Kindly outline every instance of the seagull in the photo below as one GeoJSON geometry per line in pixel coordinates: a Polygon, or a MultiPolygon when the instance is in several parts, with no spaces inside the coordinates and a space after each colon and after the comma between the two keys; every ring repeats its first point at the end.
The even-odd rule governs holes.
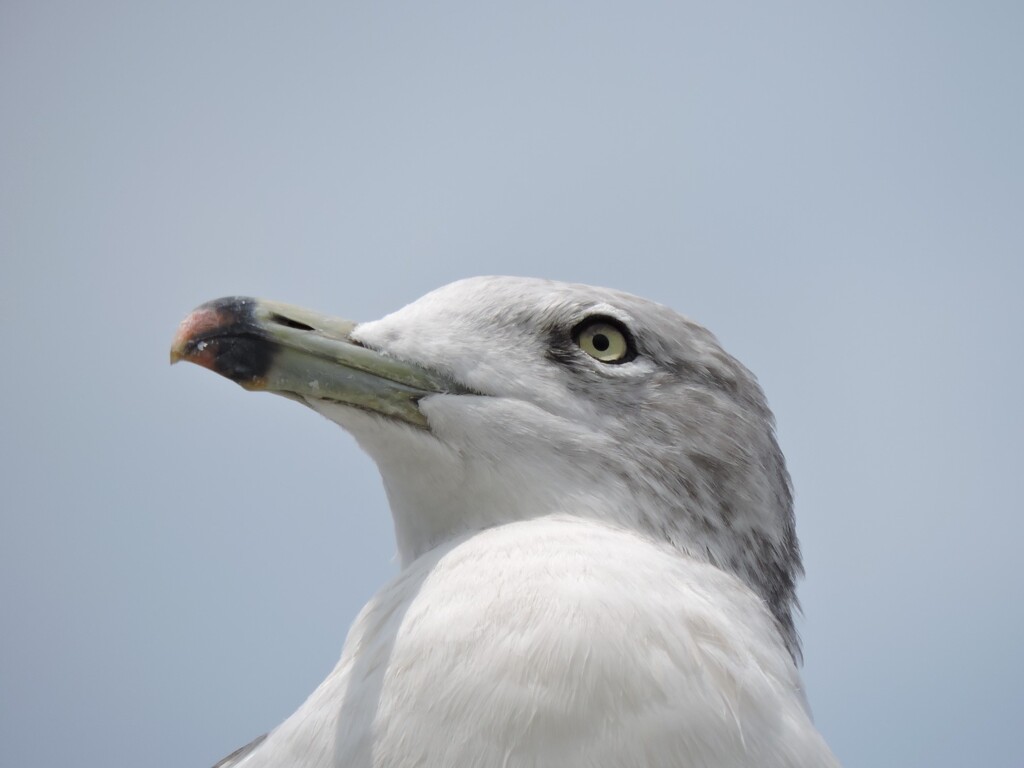
{"type": "Polygon", "coordinates": [[[773,415],[753,374],[723,350],[711,332],[666,307],[620,291],[530,278],[481,276],[452,283],[375,322],[357,323],[271,301],[231,296],[201,305],[180,324],[170,356],[206,367],[249,389],[273,392],[303,403],[348,431],[378,466],[392,513],[401,571],[358,613],[334,670],[287,721],[218,763],[217,768],[526,768],[799,768],[840,765],[813,724],[799,672],[802,651],[794,624],[796,580],[802,575],[789,476],[775,436],[773,415]]]}

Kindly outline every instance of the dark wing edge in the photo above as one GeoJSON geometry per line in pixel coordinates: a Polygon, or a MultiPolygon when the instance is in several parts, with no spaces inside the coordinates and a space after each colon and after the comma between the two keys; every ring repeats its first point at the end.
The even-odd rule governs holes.
{"type": "Polygon", "coordinates": [[[236,765],[245,757],[257,748],[266,739],[268,734],[263,734],[244,746],[236,750],[215,764],[212,768],[229,768],[236,765]]]}

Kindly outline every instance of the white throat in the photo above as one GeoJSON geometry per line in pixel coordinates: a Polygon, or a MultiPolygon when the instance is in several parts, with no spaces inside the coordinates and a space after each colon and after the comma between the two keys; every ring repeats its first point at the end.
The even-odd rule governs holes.
{"type": "Polygon", "coordinates": [[[431,431],[414,428],[346,407],[321,402],[312,403],[320,413],[347,429],[374,460],[382,476],[394,521],[399,555],[403,568],[434,547],[472,532],[504,524],[555,514],[568,514],[635,529],[642,516],[636,507],[643,501],[631,496],[619,477],[605,471],[601,456],[612,448],[600,434],[577,427],[570,430],[561,419],[556,430],[544,430],[544,421],[557,418],[525,402],[508,399],[441,395],[425,399],[420,406],[430,421],[431,431]]]}

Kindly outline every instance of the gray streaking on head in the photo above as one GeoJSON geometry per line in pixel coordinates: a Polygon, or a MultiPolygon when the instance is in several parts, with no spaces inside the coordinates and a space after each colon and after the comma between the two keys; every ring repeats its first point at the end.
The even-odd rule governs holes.
{"type": "Polygon", "coordinates": [[[373,598],[353,624],[337,667],[296,713],[263,740],[229,758],[223,765],[404,768],[414,766],[837,766],[809,718],[796,665],[801,654],[793,622],[800,565],[789,480],[765,399],[752,374],[722,349],[709,331],[660,305],[617,291],[524,278],[487,277],[453,283],[376,322],[355,324],[272,302],[235,298],[205,304],[182,323],[171,357],[200,363],[252,389],[271,390],[303,402],[348,430],[379,465],[394,519],[402,572],[373,598]]]}

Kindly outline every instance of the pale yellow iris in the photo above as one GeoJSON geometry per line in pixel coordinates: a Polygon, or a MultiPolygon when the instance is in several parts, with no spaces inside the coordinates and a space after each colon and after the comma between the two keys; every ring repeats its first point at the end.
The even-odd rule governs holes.
{"type": "Polygon", "coordinates": [[[589,355],[602,362],[615,362],[624,358],[628,352],[628,341],[622,332],[611,323],[600,321],[595,321],[579,331],[578,344],[589,355]]]}

